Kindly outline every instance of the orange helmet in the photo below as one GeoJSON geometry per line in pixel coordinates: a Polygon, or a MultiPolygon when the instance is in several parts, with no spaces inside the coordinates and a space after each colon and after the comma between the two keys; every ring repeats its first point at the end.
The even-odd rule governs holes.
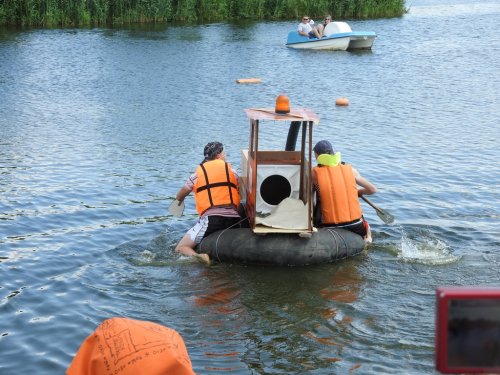
{"type": "Polygon", "coordinates": [[[155,323],[124,318],[115,317],[104,321],[82,344],[67,371],[67,375],[97,375],[108,374],[131,375],[164,375],[168,374],[183,375],[193,375],[192,365],[182,337],[174,330],[155,323]]]}

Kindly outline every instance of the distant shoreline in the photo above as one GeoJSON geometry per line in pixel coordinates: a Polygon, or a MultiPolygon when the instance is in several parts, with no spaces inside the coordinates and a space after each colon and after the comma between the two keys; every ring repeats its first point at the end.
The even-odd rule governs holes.
{"type": "Polygon", "coordinates": [[[74,27],[83,26],[115,26],[133,24],[177,23],[190,24],[244,20],[282,20],[299,19],[304,13],[320,20],[324,14],[330,14],[336,20],[357,19],[369,19],[399,17],[407,12],[404,0],[384,0],[376,3],[363,0],[339,0],[333,1],[319,0],[307,0],[305,4],[298,0],[290,0],[286,2],[274,0],[259,1],[253,0],[214,0],[202,0],[198,1],[186,0],[151,0],[143,1],[121,0],[68,0],[63,2],[55,0],[19,0],[0,3],[0,26],[74,27]]]}

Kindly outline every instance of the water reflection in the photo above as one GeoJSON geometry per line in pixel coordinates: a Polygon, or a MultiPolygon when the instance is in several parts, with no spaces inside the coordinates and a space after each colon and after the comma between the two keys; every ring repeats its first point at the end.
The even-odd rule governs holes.
{"type": "Polygon", "coordinates": [[[320,294],[324,299],[344,303],[351,303],[356,301],[361,290],[363,280],[361,275],[357,271],[353,264],[338,266],[338,269],[331,277],[330,285],[320,290],[320,294]]]}
{"type": "Polygon", "coordinates": [[[327,368],[333,363],[341,361],[343,349],[350,341],[349,327],[353,319],[347,311],[347,306],[352,306],[363,287],[363,279],[357,270],[360,260],[349,262],[311,268],[307,270],[299,268],[288,269],[268,267],[245,267],[234,265],[217,265],[203,272],[202,279],[210,293],[196,294],[192,302],[197,308],[201,308],[210,318],[206,323],[212,334],[208,333],[209,337],[224,337],[225,344],[218,352],[213,350],[206,356],[211,358],[216,357],[220,365],[225,357],[225,366],[207,366],[206,371],[230,371],[238,368],[237,362],[241,360],[252,364],[252,369],[258,372],[267,370],[262,364],[262,355],[266,356],[265,362],[277,362],[285,372],[299,371],[292,363],[300,364],[301,368],[327,368]],[[235,332],[225,331],[228,319],[234,320],[235,332]],[[260,327],[261,332],[258,336],[252,327],[260,327]],[[325,350],[325,345],[333,347],[327,351],[329,355],[322,354],[325,350]],[[235,352],[239,352],[238,358],[231,358],[235,352]]]}

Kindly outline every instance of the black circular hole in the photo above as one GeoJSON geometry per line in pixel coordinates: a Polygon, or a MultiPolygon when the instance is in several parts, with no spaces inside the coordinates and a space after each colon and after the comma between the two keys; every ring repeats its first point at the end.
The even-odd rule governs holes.
{"type": "Polygon", "coordinates": [[[272,175],[265,178],[262,182],[260,189],[260,194],[262,198],[267,204],[272,205],[277,205],[284,199],[290,197],[292,189],[290,184],[288,180],[284,177],[280,175],[272,175]]]}

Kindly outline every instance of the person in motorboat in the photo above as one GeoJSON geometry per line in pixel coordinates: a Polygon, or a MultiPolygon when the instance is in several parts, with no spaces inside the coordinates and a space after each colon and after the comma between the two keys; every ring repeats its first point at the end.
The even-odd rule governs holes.
{"type": "Polygon", "coordinates": [[[333,227],[346,229],[362,236],[366,244],[370,244],[372,239],[369,225],[363,216],[358,197],[373,194],[377,191],[376,187],[349,164],[341,162],[341,152],[335,152],[330,142],[326,140],[321,140],[313,148],[318,165],[312,170],[312,178],[316,193],[316,203],[314,213],[314,224],[318,227],[333,227]]]}
{"type": "Polygon", "coordinates": [[[241,221],[237,209],[240,202],[240,197],[238,187],[238,174],[225,159],[223,144],[219,142],[210,142],[204,148],[204,159],[193,174],[187,179],[184,185],[176,194],[177,201],[181,202],[194,190],[196,208],[200,217],[194,226],[187,232],[176,246],[175,251],[187,256],[194,256],[206,263],[210,262],[208,254],[198,254],[195,250],[196,245],[200,243],[203,238],[216,231],[239,226],[241,221]]]}
{"type": "Polygon", "coordinates": [[[332,21],[332,19],[331,15],[325,15],[323,23],[316,26],[320,38],[324,37],[324,30],[328,24],[332,21]]]}
{"type": "Polygon", "coordinates": [[[320,34],[317,28],[316,26],[315,28],[314,22],[309,16],[305,15],[304,14],[301,21],[298,26],[297,31],[300,35],[309,37],[310,38],[321,38],[320,34]]]}

